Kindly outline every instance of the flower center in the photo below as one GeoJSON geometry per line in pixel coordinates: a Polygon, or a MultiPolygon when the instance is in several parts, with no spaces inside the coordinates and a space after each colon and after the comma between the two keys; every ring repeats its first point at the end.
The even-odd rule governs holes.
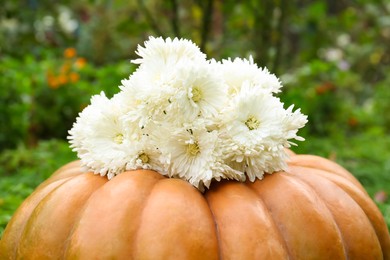
{"type": "Polygon", "coordinates": [[[248,128],[249,130],[253,130],[258,128],[260,124],[260,121],[255,118],[254,116],[250,116],[245,122],[245,124],[248,128]]]}
{"type": "Polygon", "coordinates": [[[202,92],[198,87],[194,87],[192,90],[192,100],[195,102],[199,102],[202,98],[202,92]]]}
{"type": "Polygon", "coordinates": [[[114,142],[118,144],[122,144],[124,139],[124,138],[123,134],[117,134],[114,138],[114,142]]]}
{"type": "Polygon", "coordinates": [[[187,154],[194,156],[198,154],[199,152],[200,154],[200,149],[198,144],[197,142],[193,142],[195,143],[188,144],[187,149],[187,154]]]}
{"type": "Polygon", "coordinates": [[[141,153],[140,155],[139,153],[138,159],[139,159],[144,163],[148,163],[149,162],[149,158],[147,154],[143,153],[141,153]]]}

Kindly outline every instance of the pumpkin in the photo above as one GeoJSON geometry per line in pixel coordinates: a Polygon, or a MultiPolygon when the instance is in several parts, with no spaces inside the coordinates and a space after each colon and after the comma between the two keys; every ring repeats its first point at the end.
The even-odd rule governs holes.
{"type": "Polygon", "coordinates": [[[209,190],[202,193],[185,181],[177,179],[169,179],[153,171],[141,170],[123,172],[110,181],[92,173],[82,173],[79,162],[73,162],[61,168],[35,190],[18,209],[9,223],[0,242],[0,259],[193,259],[390,259],[390,240],[387,227],[380,212],[358,181],[347,171],[335,163],[320,157],[309,155],[291,155],[288,171],[267,175],[264,179],[245,183],[230,181],[213,182],[209,190]]]}

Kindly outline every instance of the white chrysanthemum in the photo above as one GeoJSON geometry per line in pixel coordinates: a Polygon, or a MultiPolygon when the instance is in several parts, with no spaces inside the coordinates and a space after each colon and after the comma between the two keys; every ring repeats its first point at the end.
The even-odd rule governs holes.
{"type": "Polygon", "coordinates": [[[69,132],[69,137],[72,149],[76,151],[84,166],[88,169],[103,176],[107,175],[109,179],[123,171],[128,160],[128,151],[130,144],[126,129],[120,118],[123,112],[121,107],[115,102],[105,97],[104,93],[93,97],[90,104],[80,115],[73,127],[69,132]]]}
{"type": "MultiPolygon", "coordinates": [[[[308,121],[307,116],[302,114],[300,110],[301,109],[298,109],[293,112],[294,105],[291,105],[286,111],[286,113],[283,119],[283,132],[286,139],[294,139],[298,141],[302,141],[306,140],[302,137],[297,135],[298,129],[303,128],[308,121]]],[[[289,142],[289,144],[293,144],[295,143],[289,142]]]]}
{"type": "Polygon", "coordinates": [[[163,88],[166,86],[172,85],[172,83],[175,79],[177,75],[177,71],[180,66],[186,66],[187,64],[193,62],[187,60],[176,63],[178,64],[170,65],[164,64],[163,61],[159,61],[155,60],[157,61],[152,62],[146,66],[141,66],[127,79],[122,80],[120,88],[122,91],[126,91],[130,88],[135,88],[137,96],[144,93],[149,93],[154,88],[163,88]]]}
{"type": "Polygon", "coordinates": [[[80,155],[86,152],[82,146],[83,141],[87,140],[89,136],[88,130],[89,132],[88,126],[89,122],[95,120],[96,111],[98,107],[103,107],[107,104],[108,100],[103,91],[99,95],[95,95],[91,97],[91,104],[85,108],[79,115],[76,119],[76,121],[73,125],[72,129],[69,132],[68,140],[69,138],[70,147],[80,155]]]}
{"type": "Polygon", "coordinates": [[[123,117],[127,124],[131,124],[136,125],[142,129],[146,128],[149,124],[153,124],[167,120],[167,114],[171,103],[172,97],[176,94],[177,90],[171,86],[167,86],[163,87],[156,85],[149,85],[147,90],[142,90],[136,87],[138,85],[128,85],[121,93],[121,100],[125,101],[129,100],[136,105],[129,107],[123,117]]]}
{"type": "Polygon", "coordinates": [[[136,64],[140,64],[149,66],[152,64],[175,66],[178,62],[182,60],[195,61],[202,61],[206,60],[206,55],[200,51],[199,47],[191,41],[186,39],[182,39],[174,38],[173,40],[170,38],[166,38],[165,40],[161,37],[156,38],[154,37],[150,37],[149,40],[144,42],[145,48],[139,45],[136,52],[141,58],[131,61],[136,64]]]}
{"type": "Polygon", "coordinates": [[[170,108],[167,112],[169,118],[173,120],[180,120],[183,122],[190,122],[200,116],[204,118],[208,118],[215,117],[225,105],[227,98],[227,94],[224,87],[222,79],[217,71],[210,67],[209,63],[203,62],[205,63],[193,63],[181,68],[177,72],[176,80],[172,83],[176,91],[174,95],[170,100],[170,108]]]}
{"type": "Polygon", "coordinates": [[[288,120],[293,117],[299,118],[303,122],[299,112],[291,113],[291,111],[286,111],[279,99],[264,91],[260,91],[246,83],[241,90],[233,99],[229,107],[224,111],[223,120],[224,124],[221,128],[224,138],[224,147],[226,163],[237,170],[245,172],[252,182],[256,177],[261,179],[265,172],[271,173],[277,171],[285,169],[286,165],[285,161],[287,157],[284,148],[289,146],[287,138],[296,138],[291,134],[303,125],[299,124],[293,124],[288,120]],[[290,136],[285,135],[289,130],[290,136]]]}
{"type": "Polygon", "coordinates": [[[126,170],[145,169],[149,169],[157,171],[162,174],[166,175],[168,164],[169,166],[169,157],[162,154],[160,150],[153,141],[153,139],[150,139],[148,134],[144,134],[140,140],[134,141],[132,143],[132,147],[128,151],[129,156],[129,160],[126,165],[126,170]]]}
{"type": "Polygon", "coordinates": [[[280,123],[280,117],[285,115],[285,111],[282,104],[279,99],[264,91],[260,91],[253,87],[246,85],[241,90],[232,100],[222,116],[224,121],[227,122],[227,127],[232,136],[240,142],[245,143],[250,142],[259,138],[264,138],[274,134],[281,134],[280,123]]]}
{"type": "Polygon", "coordinates": [[[136,86],[139,92],[148,92],[153,91],[149,88],[162,87],[170,85],[177,75],[177,68],[188,65],[190,63],[206,62],[206,55],[200,51],[199,47],[190,41],[185,39],[168,39],[150,37],[148,41],[145,42],[145,47],[139,46],[136,52],[141,58],[132,61],[133,63],[140,64],[140,67],[132,74],[130,78],[122,81],[121,89],[124,90],[130,86],[136,86]]]}
{"type": "Polygon", "coordinates": [[[219,67],[222,73],[226,83],[229,89],[229,93],[234,94],[239,92],[244,83],[253,86],[255,86],[262,90],[273,93],[279,93],[282,86],[279,80],[275,75],[270,73],[266,68],[260,68],[253,62],[253,58],[251,57],[248,59],[235,58],[234,60],[228,59],[222,60],[222,62],[213,62],[214,66],[219,67]]]}
{"type": "Polygon", "coordinates": [[[188,125],[185,127],[176,129],[172,133],[166,144],[163,148],[163,152],[170,155],[171,161],[168,176],[184,179],[186,180],[196,187],[203,189],[204,186],[209,187],[212,179],[220,180],[222,178],[233,178],[239,180],[244,180],[245,176],[242,174],[221,163],[221,154],[218,148],[218,131],[209,131],[205,128],[200,126],[198,123],[194,125],[188,125]]]}
{"type": "Polygon", "coordinates": [[[176,125],[181,125],[186,122],[190,122],[200,116],[204,118],[210,118],[216,116],[225,105],[227,99],[226,90],[223,84],[223,80],[218,72],[211,67],[208,62],[196,63],[190,63],[185,66],[178,66],[172,69],[175,76],[169,83],[156,81],[147,85],[142,84],[149,81],[140,79],[134,80],[123,81],[122,94],[122,100],[129,100],[129,104],[136,104],[131,107],[125,117],[131,122],[137,122],[142,127],[146,127],[150,121],[157,122],[164,122],[169,121],[176,125]]]}

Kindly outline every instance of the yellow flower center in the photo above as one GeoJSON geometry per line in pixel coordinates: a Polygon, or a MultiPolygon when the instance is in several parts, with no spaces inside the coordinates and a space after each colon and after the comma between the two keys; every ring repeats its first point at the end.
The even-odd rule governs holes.
{"type": "Polygon", "coordinates": [[[250,116],[245,122],[245,124],[248,128],[249,130],[253,130],[258,128],[260,124],[260,121],[255,118],[254,116],[250,116]]]}
{"type": "Polygon", "coordinates": [[[196,142],[194,143],[192,143],[187,146],[187,154],[194,156],[198,154],[199,152],[200,154],[200,149],[198,143],[196,142]]]}
{"type": "Polygon", "coordinates": [[[192,100],[195,102],[199,102],[202,98],[202,92],[198,87],[194,87],[192,90],[192,100]]]}
{"type": "Polygon", "coordinates": [[[143,153],[142,153],[138,156],[138,160],[139,159],[144,163],[148,163],[149,162],[149,158],[147,154],[143,153]]]}
{"type": "Polygon", "coordinates": [[[117,134],[114,138],[114,142],[116,142],[118,144],[122,144],[124,139],[124,138],[123,134],[117,134]]]}
{"type": "Polygon", "coordinates": [[[228,90],[228,94],[232,96],[236,94],[238,93],[236,92],[238,92],[236,88],[232,87],[231,86],[228,90]]]}

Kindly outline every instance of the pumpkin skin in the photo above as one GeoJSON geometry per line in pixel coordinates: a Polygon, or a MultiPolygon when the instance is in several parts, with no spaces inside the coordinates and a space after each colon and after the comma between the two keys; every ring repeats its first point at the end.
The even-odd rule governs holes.
{"type": "Polygon", "coordinates": [[[288,171],[265,176],[263,180],[241,183],[233,181],[214,182],[209,189],[203,194],[186,182],[178,179],[168,179],[153,171],[141,170],[124,172],[109,181],[91,173],[81,173],[79,162],[73,162],[62,167],[36,189],[18,209],[9,223],[0,242],[0,259],[193,259],[390,259],[390,238],[387,227],[379,210],[358,181],[347,171],[335,163],[317,156],[292,154],[288,171]]]}

